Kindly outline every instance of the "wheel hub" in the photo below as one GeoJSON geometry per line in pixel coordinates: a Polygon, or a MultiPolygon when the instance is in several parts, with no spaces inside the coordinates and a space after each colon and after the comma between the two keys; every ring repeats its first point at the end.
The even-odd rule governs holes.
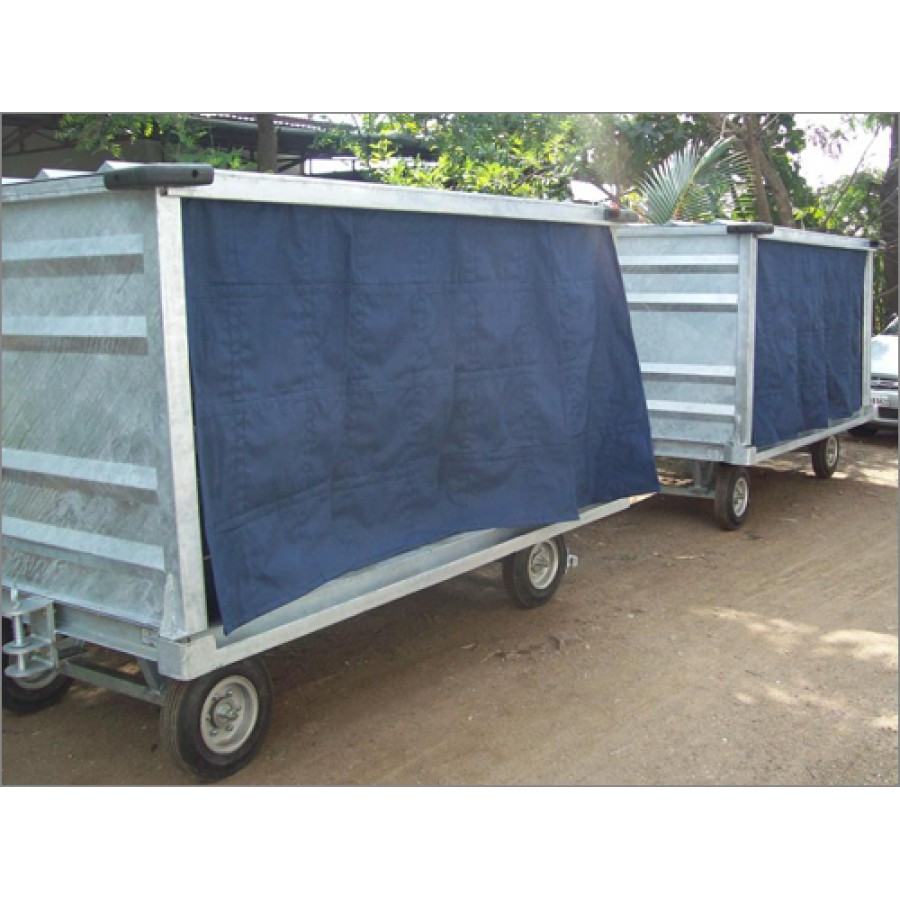
{"type": "Polygon", "coordinates": [[[248,739],[253,730],[259,711],[259,701],[255,687],[249,680],[240,676],[232,676],[217,683],[208,696],[203,707],[200,726],[201,736],[207,747],[217,753],[236,751],[248,739]]]}
{"type": "Polygon", "coordinates": [[[559,568],[559,555],[555,543],[546,540],[534,546],[530,552],[528,562],[529,579],[534,587],[539,590],[544,589],[551,584],[559,568]]]}
{"type": "Polygon", "coordinates": [[[749,500],[749,485],[746,479],[742,477],[736,480],[734,487],[732,502],[732,506],[735,516],[739,518],[746,512],[749,500]]]}
{"type": "Polygon", "coordinates": [[[833,436],[831,436],[826,440],[825,455],[826,464],[830,468],[836,467],[839,451],[839,447],[837,439],[833,436]]]}
{"type": "Polygon", "coordinates": [[[228,692],[228,697],[224,699],[213,698],[215,704],[210,716],[210,721],[214,726],[226,728],[231,730],[235,721],[237,720],[242,710],[242,708],[239,703],[231,699],[231,692],[228,692]]]}

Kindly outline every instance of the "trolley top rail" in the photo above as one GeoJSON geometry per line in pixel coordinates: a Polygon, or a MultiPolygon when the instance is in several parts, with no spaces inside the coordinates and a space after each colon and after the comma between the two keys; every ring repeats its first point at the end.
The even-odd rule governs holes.
{"type": "Polygon", "coordinates": [[[9,203],[51,199],[121,189],[155,188],[177,197],[262,203],[279,203],[317,206],[459,215],[606,226],[627,221],[627,215],[608,207],[565,201],[557,201],[325,179],[321,178],[218,170],[207,165],[104,163],[96,173],[69,173],[46,169],[33,180],[3,184],[3,201],[9,203]]]}

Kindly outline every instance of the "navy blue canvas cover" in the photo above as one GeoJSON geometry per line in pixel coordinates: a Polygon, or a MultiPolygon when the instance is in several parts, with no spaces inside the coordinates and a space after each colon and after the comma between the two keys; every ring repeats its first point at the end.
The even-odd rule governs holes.
{"type": "Polygon", "coordinates": [[[582,506],[658,490],[646,405],[617,258],[608,228],[459,216],[185,199],[183,217],[188,326],[203,523],[221,619],[227,632],[298,597],[337,576],[454,533],[490,527],[528,527],[575,519],[582,506]]]}
{"type": "Polygon", "coordinates": [[[862,406],[862,341],[866,251],[832,247],[760,240],[758,245],[753,444],[761,449],[828,426],[831,422],[854,415],[862,406]]]}

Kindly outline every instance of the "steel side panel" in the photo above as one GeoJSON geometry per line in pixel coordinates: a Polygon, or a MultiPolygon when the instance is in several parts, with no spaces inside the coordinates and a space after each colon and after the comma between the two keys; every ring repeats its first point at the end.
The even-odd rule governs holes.
{"type": "Polygon", "coordinates": [[[702,459],[723,455],[710,449],[734,444],[743,414],[740,402],[745,379],[746,359],[741,355],[739,339],[746,314],[745,236],[729,235],[719,228],[695,235],[682,229],[653,229],[647,232],[640,226],[618,228],[616,239],[647,401],[654,445],[700,453],[702,459]]]}
{"type": "Polygon", "coordinates": [[[62,605],[180,637],[206,624],[197,617],[186,617],[182,593],[181,551],[178,538],[166,358],[166,325],[161,304],[160,238],[155,192],[77,192],[5,205],[3,228],[3,444],[3,582],[62,599],[62,605]]]}

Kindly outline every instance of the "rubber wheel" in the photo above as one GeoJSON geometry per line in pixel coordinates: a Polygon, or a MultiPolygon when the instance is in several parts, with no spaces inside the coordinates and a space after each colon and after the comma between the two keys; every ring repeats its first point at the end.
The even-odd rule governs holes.
{"type": "Polygon", "coordinates": [[[261,658],[251,658],[214,671],[192,681],[169,681],[164,689],[160,723],[161,743],[180,767],[203,781],[214,782],[233,775],[248,764],[255,756],[263,742],[271,721],[272,707],[272,686],[268,671],[261,658]]]}
{"type": "MultiPolygon", "coordinates": [[[[70,678],[53,671],[26,679],[12,678],[6,674],[6,669],[12,662],[12,658],[3,652],[2,657],[2,703],[3,709],[19,714],[27,714],[34,713],[54,705],[59,702],[70,687],[72,682],[70,678]]],[[[4,645],[13,640],[14,635],[11,621],[4,618],[2,624],[2,639],[4,645]]]]}
{"type": "Polygon", "coordinates": [[[548,540],[541,542],[507,557],[503,561],[503,578],[506,589],[513,602],[524,608],[535,608],[546,604],[554,595],[566,571],[567,559],[567,550],[565,540],[561,535],[548,540]]]}
{"type": "Polygon", "coordinates": [[[811,446],[811,452],[812,464],[816,477],[822,479],[830,478],[838,468],[841,454],[841,444],[838,436],[833,435],[811,446]]]}
{"type": "Polygon", "coordinates": [[[735,530],[743,525],[749,512],[750,500],[750,479],[748,471],[742,467],[720,466],[717,472],[715,490],[715,518],[724,530],[735,530]]]}

